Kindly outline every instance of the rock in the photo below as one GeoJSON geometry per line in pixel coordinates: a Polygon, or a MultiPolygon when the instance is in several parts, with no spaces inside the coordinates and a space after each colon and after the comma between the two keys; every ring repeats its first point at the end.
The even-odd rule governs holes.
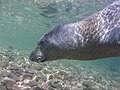
{"type": "Polygon", "coordinates": [[[45,80],[39,79],[38,84],[40,85],[44,82],[46,81],[43,81],[45,80]]]}
{"type": "Polygon", "coordinates": [[[19,88],[18,85],[15,84],[13,87],[13,90],[20,90],[20,86],[19,88]]]}
{"type": "Polygon", "coordinates": [[[14,85],[12,90],[30,90],[31,87],[27,86],[22,86],[14,85]]]}
{"type": "Polygon", "coordinates": [[[34,80],[30,80],[28,84],[28,85],[32,87],[33,86],[37,86],[37,82],[34,80]]]}
{"type": "Polygon", "coordinates": [[[10,76],[10,78],[14,79],[16,82],[20,80],[20,78],[14,74],[12,73],[10,76]]]}
{"type": "Polygon", "coordinates": [[[18,75],[18,76],[23,74],[24,73],[22,69],[17,69],[19,70],[11,70],[13,74],[18,75]]]}
{"type": "Polygon", "coordinates": [[[30,79],[26,79],[22,81],[24,82],[23,83],[26,85],[28,85],[30,81],[30,79]]]}
{"type": "Polygon", "coordinates": [[[49,87],[47,83],[43,82],[41,85],[41,88],[45,89],[43,90],[48,90],[48,86],[49,87]]]}
{"type": "Polygon", "coordinates": [[[2,61],[3,60],[3,56],[1,54],[0,56],[0,61],[2,61]]]}
{"type": "Polygon", "coordinates": [[[8,89],[4,86],[0,85],[0,90],[6,90],[8,89]]]}
{"type": "Polygon", "coordinates": [[[41,77],[37,76],[34,76],[32,80],[35,80],[37,83],[41,77]]]}
{"type": "Polygon", "coordinates": [[[75,86],[76,84],[73,80],[70,84],[70,85],[75,86]]]}
{"type": "Polygon", "coordinates": [[[80,90],[80,89],[76,87],[72,87],[72,90],[80,90]]]}
{"type": "Polygon", "coordinates": [[[60,81],[61,80],[56,79],[52,79],[49,81],[49,85],[53,87],[54,88],[61,89],[62,87],[61,83],[62,84],[60,81]]]}
{"type": "Polygon", "coordinates": [[[60,74],[56,73],[54,74],[54,78],[61,79],[62,81],[63,78],[60,74]]]}
{"type": "Polygon", "coordinates": [[[41,71],[43,68],[43,66],[38,66],[40,67],[36,67],[36,70],[41,71]]]}
{"type": "Polygon", "coordinates": [[[38,86],[35,86],[30,89],[32,90],[45,90],[43,89],[38,86]]]}
{"type": "Polygon", "coordinates": [[[4,78],[1,83],[7,87],[8,89],[12,89],[14,85],[16,82],[15,80],[8,78],[4,78]]]}
{"type": "Polygon", "coordinates": [[[64,76],[69,75],[64,71],[59,71],[58,74],[62,76],[64,76]]]}
{"type": "Polygon", "coordinates": [[[16,65],[11,65],[6,68],[9,70],[18,70],[20,68],[16,65]]]}
{"type": "Polygon", "coordinates": [[[41,77],[41,81],[42,79],[45,83],[47,80],[47,76],[43,75],[39,76],[41,77]]]}
{"type": "Polygon", "coordinates": [[[88,80],[84,80],[82,84],[82,85],[88,87],[86,88],[94,86],[94,83],[92,81],[88,80]]]}
{"type": "Polygon", "coordinates": [[[46,68],[45,68],[41,71],[45,74],[48,74],[52,72],[46,68]]]}
{"type": "Polygon", "coordinates": [[[2,71],[1,72],[3,77],[9,77],[10,75],[10,71],[4,70],[2,71]]]}
{"type": "Polygon", "coordinates": [[[7,67],[9,63],[6,61],[0,61],[0,67],[2,68],[6,68],[7,67]]]}
{"type": "Polygon", "coordinates": [[[32,79],[33,78],[33,74],[28,73],[24,73],[20,78],[21,80],[28,79],[32,79]]]}
{"type": "MultiPolygon", "coordinates": [[[[102,90],[104,89],[100,89],[90,88],[83,88],[83,90],[102,90]]],[[[106,90],[106,89],[105,88],[105,90],[106,90]]]]}
{"type": "Polygon", "coordinates": [[[36,74],[37,74],[37,71],[32,69],[25,69],[25,73],[36,74]]]}
{"type": "MultiPolygon", "coordinates": [[[[56,89],[50,86],[49,85],[48,90],[56,90],[56,89]]],[[[61,89],[60,88],[60,90],[61,90],[61,89]]]]}
{"type": "Polygon", "coordinates": [[[66,86],[62,89],[65,90],[70,90],[70,87],[66,86]]]}
{"type": "Polygon", "coordinates": [[[51,74],[49,77],[49,80],[54,78],[54,75],[51,74]]]}
{"type": "Polygon", "coordinates": [[[0,71],[0,84],[3,78],[3,77],[1,73],[0,71]]]}

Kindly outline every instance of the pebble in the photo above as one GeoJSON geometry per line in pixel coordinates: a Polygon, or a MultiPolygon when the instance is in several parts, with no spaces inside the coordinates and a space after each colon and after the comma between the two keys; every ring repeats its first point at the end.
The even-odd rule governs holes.
{"type": "Polygon", "coordinates": [[[62,89],[65,90],[70,90],[70,87],[66,86],[62,89]]]}
{"type": "MultiPolygon", "coordinates": [[[[28,55],[26,59],[26,56],[25,56],[27,63],[18,59],[20,61],[16,62],[16,63],[6,61],[4,61],[8,59],[4,59],[0,54],[0,61],[1,59],[0,66],[0,90],[103,90],[99,88],[101,87],[93,84],[95,83],[91,81],[97,80],[95,81],[101,85],[101,86],[104,85],[100,83],[109,84],[110,84],[110,82],[106,82],[106,77],[104,81],[102,74],[101,76],[97,75],[98,76],[94,77],[94,73],[90,71],[88,72],[87,69],[84,69],[84,68],[80,70],[80,75],[79,75],[81,78],[79,82],[75,79],[75,75],[72,74],[74,73],[69,73],[72,71],[67,72],[66,70],[72,70],[70,69],[64,69],[64,67],[58,67],[54,66],[53,68],[53,62],[48,64],[35,64],[36,65],[35,67],[33,62],[31,66],[28,61],[28,55]],[[19,68],[20,64],[24,64],[25,67],[20,67],[19,68]],[[37,65],[41,66],[39,67],[39,69],[37,65]],[[19,66],[17,65],[18,63],[19,62],[19,66]],[[88,76],[87,73],[89,74],[88,76]],[[64,85],[63,83],[64,81],[64,85]],[[38,69],[35,69],[36,68],[38,69]],[[97,82],[98,81],[100,82],[97,82]]],[[[114,85],[116,85],[119,83],[115,82],[114,85]]],[[[20,56],[20,54],[19,53],[19,57],[22,57],[24,56],[20,56]]],[[[110,89],[112,88],[113,89],[112,85],[110,88],[110,89]]],[[[109,79],[111,79],[110,77],[109,79]]]]}
{"type": "Polygon", "coordinates": [[[2,61],[3,60],[3,56],[1,54],[0,56],[0,61],[2,61]]]}
{"type": "Polygon", "coordinates": [[[5,77],[9,77],[10,75],[10,71],[4,70],[2,71],[1,72],[4,78],[5,77]]]}
{"type": "Polygon", "coordinates": [[[56,79],[53,79],[49,81],[49,85],[55,88],[62,88],[62,86],[60,80],[56,79]]]}
{"type": "Polygon", "coordinates": [[[41,77],[37,76],[34,76],[32,80],[35,80],[37,83],[41,77]]]}
{"type": "Polygon", "coordinates": [[[37,82],[34,80],[30,80],[28,84],[28,85],[32,87],[33,86],[37,86],[37,82]]]}
{"type": "Polygon", "coordinates": [[[0,68],[6,68],[8,66],[8,62],[6,61],[0,61],[0,68]]]}
{"type": "Polygon", "coordinates": [[[8,78],[4,78],[2,81],[3,86],[4,85],[9,89],[13,88],[13,87],[16,82],[15,80],[8,78]]]}
{"type": "Polygon", "coordinates": [[[12,73],[9,77],[15,80],[16,82],[20,80],[20,78],[14,74],[12,73]]]}
{"type": "Polygon", "coordinates": [[[28,73],[24,73],[20,78],[21,80],[28,79],[32,79],[33,78],[33,74],[28,73]]]}
{"type": "Polygon", "coordinates": [[[47,83],[43,82],[41,85],[41,88],[45,89],[43,90],[48,90],[48,86],[49,87],[47,83]]]}
{"type": "Polygon", "coordinates": [[[11,65],[6,68],[9,70],[18,70],[20,68],[16,65],[11,65]]]}
{"type": "Polygon", "coordinates": [[[52,72],[46,68],[45,68],[41,71],[45,74],[48,74],[52,72]]]}
{"type": "Polygon", "coordinates": [[[84,80],[82,85],[88,87],[92,87],[94,85],[92,81],[88,80],[84,80]]]}
{"type": "Polygon", "coordinates": [[[23,79],[23,83],[26,85],[28,85],[30,81],[29,79],[25,79],[24,81],[23,79]]]}
{"type": "Polygon", "coordinates": [[[18,76],[24,73],[22,69],[17,69],[19,70],[11,70],[13,74],[14,73],[15,75],[19,75],[18,76]]]}
{"type": "Polygon", "coordinates": [[[37,74],[37,71],[35,70],[29,69],[25,69],[25,73],[33,74],[37,74]]]}
{"type": "Polygon", "coordinates": [[[49,80],[54,78],[54,75],[51,74],[49,77],[49,80]]]}
{"type": "Polygon", "coordinates": [[[76,87],[72,87],[72,90],[80,90],[80,89],[76,87]]]}
{"type": "Polygon", "coordinates": [[[60,75],[65,75],[63,76],[69,75],[64,71],[60,71],[62,70],[58,71],[59,76],[60,75]]]}
{"type": "Polygon", "coordinates": [[[46,81],[43,81],[45,80],[39,79],[38,84],[40,85],[44,82],[46,81]]]}
{"type": "Polygon", "coordinates": [[[38,86],[34,86],[29,90],[45,90],[43,89],[38,86]]]}
{"type": "Polygon", "coordinates": [[[0,90],[7,90],[7,88],[6,87],[1,85],[0,88],[0,90]]]}

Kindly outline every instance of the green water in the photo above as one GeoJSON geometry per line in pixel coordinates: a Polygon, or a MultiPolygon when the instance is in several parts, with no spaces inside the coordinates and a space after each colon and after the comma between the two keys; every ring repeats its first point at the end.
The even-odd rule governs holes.
{"type": "Polygon", "coordinates": [[[85,0],[78,2],[77,1],[75,2],[63,0],[46,0],[48,1],[42,0],[0,0],[0,43],[4,43],[9,45],[13,45],[18,48],[29,50],[33,49],[35,46],[37,42],[45,33],[51,29],[56,25],[77,21],[81,20],[90,15],[102,9],[110,3],[111,3],[112,0],[105,0],[107,1],[101,0],[85,0]]]}
{"type": "MultiPolygon", "coordinates": [[[[36,44],[43,35],[50,30],[55,26],[61,24],[73,22],[81,20],[98,11],[101,10],[113,1],[113,0],[69,0],[70,1],[62,0],[18,0],[0,0],[0,43],[4,44],[11,45],[15,46],[17,48],[30,51],[34,48],[36,44]]],[[[91,65],[91,63],[95,65],[99,66],[99,68],[103,68],[114,67],[118,69],[120,64],[119,58],[108,58],[110,59],[94,61],[89,62],[91,65]]],[[[78,62],[81,63],[87,63],[85,62],[77,61],[73,62],[65,61],[61,61],[67,64],[70,63],[78,64],[78,62]]]]}

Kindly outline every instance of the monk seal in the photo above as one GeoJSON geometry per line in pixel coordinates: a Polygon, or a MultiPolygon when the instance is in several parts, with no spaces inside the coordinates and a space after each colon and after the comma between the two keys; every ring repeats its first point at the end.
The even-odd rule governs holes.
{"type": "Polygon", "coordinates": [[[30,60],[33,61],[39,62],[55,60],[61,59],[78,60],[94,60],[103,58],[114,57],[120,56],[120,0],[118,0],[109,5],[105,8],[97,13],[96,13],[81,21],[76,22],[62,25],[57,26],[52,30],[45,34],[38,43],[37,46],[34,51],[33,50],[30,56],[30,60]]]}

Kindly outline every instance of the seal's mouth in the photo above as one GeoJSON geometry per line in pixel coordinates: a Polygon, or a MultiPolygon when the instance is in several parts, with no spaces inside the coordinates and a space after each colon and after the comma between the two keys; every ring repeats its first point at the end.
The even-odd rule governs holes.
{"type": "Polygon", "coordinates": [[[29,57],[29,60],[35,62],[39,63],[40,62],[44,62],[48,59],[45,57],[44,56],[41,52],[36,52],[36,50],[32,52],[29,57]]]}

